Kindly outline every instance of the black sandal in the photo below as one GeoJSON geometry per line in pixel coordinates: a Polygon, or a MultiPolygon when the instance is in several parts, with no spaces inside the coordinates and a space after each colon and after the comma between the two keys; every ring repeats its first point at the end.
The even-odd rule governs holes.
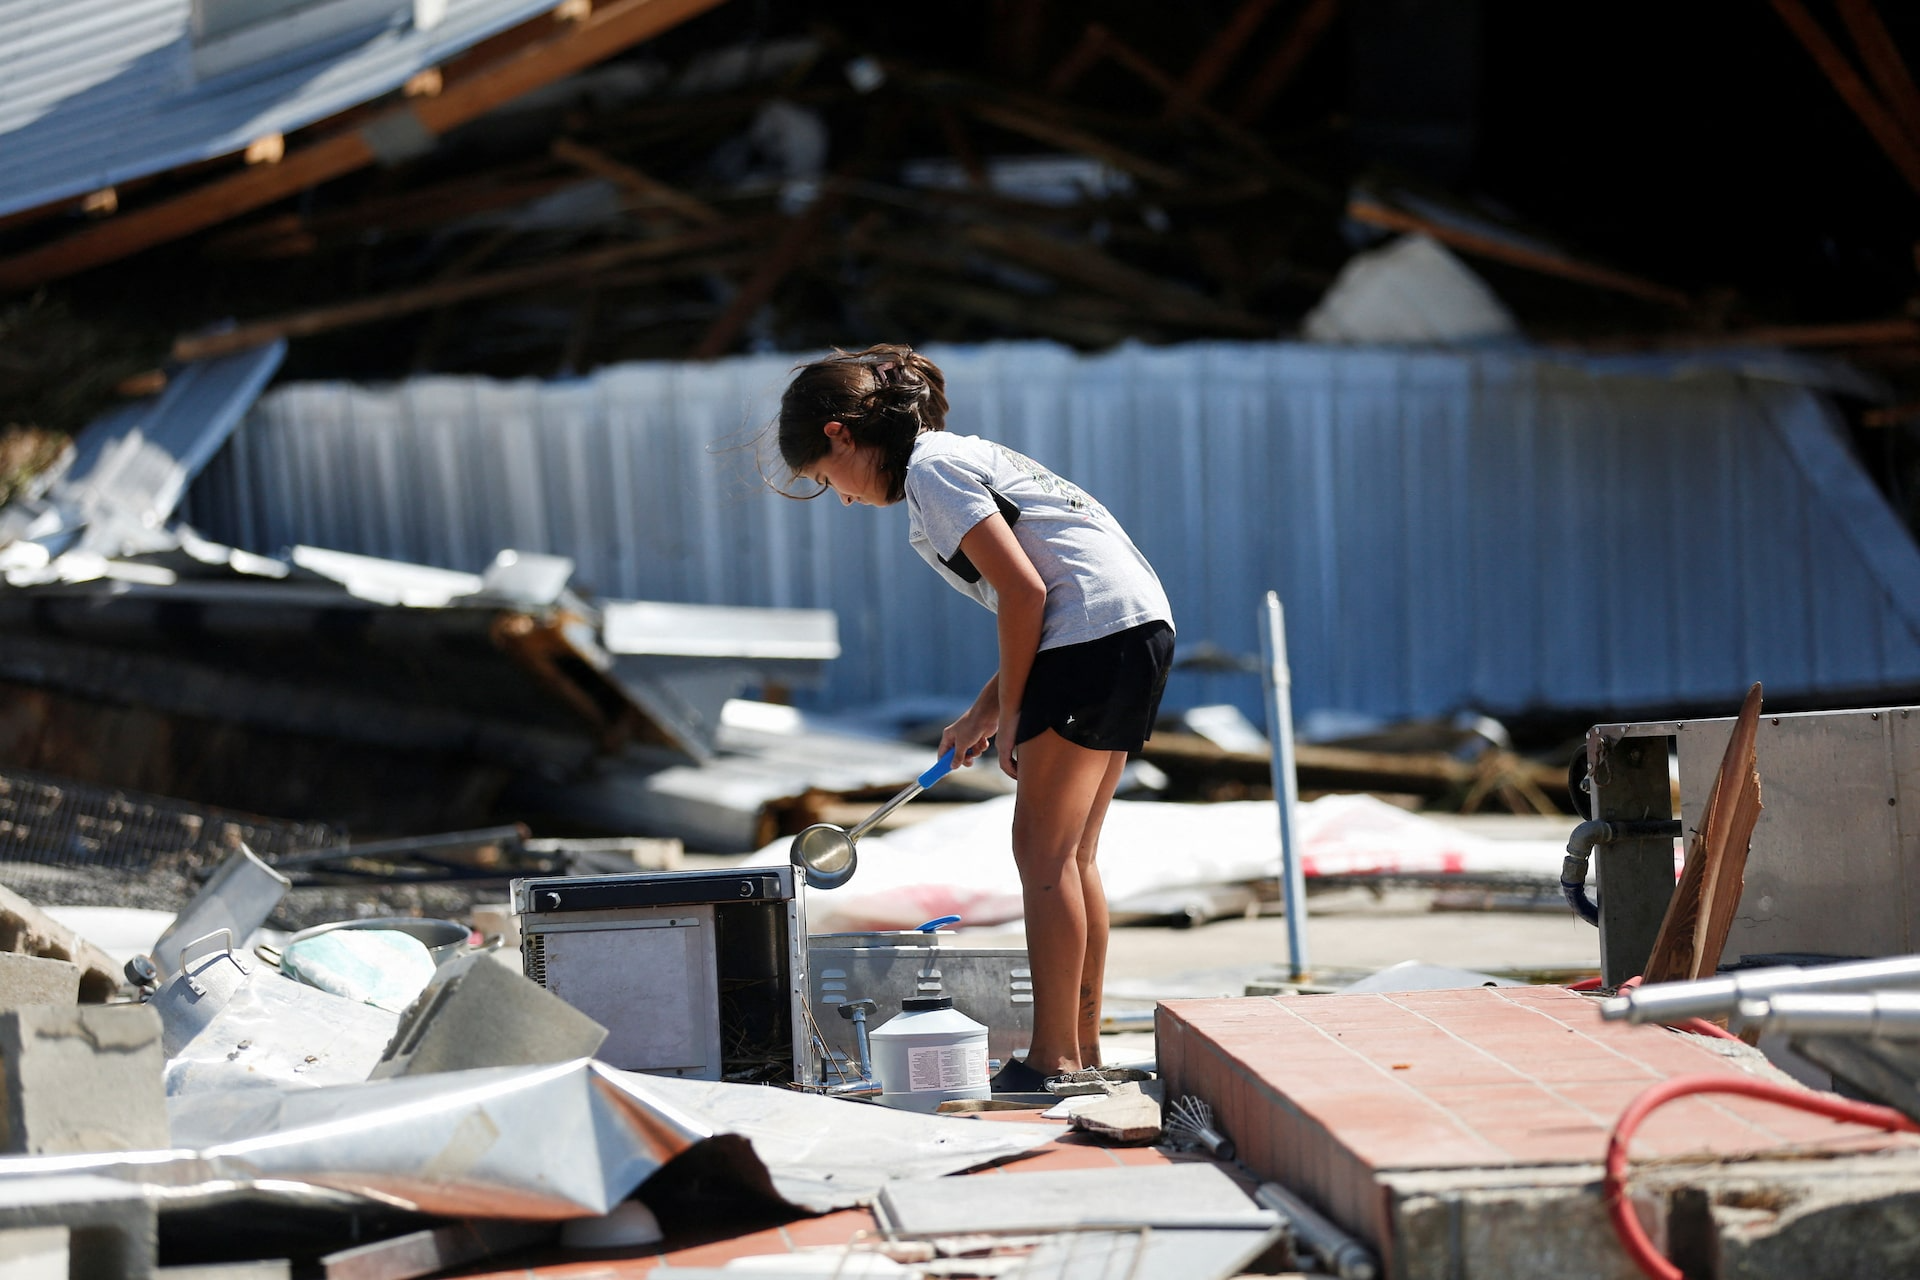
{"type": "Polygon", "coordinates": [[[1046,1078],[1041,1072],[1019,1059],[1009,1059],[990,1080],[989,1086],[992,1093],[1045,1093],[1046,1078]]]}

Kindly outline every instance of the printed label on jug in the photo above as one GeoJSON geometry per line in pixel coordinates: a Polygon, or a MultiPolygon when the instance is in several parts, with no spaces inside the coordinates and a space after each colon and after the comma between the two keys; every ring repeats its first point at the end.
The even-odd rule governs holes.
{"type": "Polygon", "coordinates": [[[907,1052],[908,1088],[910,1092],[951,1090],[987,1084],[987,1050],[984,1044],[908,1048],[907,1052]]]}

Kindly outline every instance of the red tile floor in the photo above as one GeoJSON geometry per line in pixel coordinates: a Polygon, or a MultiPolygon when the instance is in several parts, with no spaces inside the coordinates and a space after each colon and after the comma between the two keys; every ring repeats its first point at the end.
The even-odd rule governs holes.
{"type": "MultiPolygon", "coordinates": [[[[851,1209],[813,1218],[803,1218],[738,1234],[722,1229],[676,1238],[672,1236],[659,1245],[629,1250],[587,1253],[548,1251],[547,1259],[499,1270],[497,1263],[447,1274],[478,1280],[618,1280],[659,1274],[663,1280],[677,1268],[718,1267],[735,1258],[790,1252],[822,1246],[842,1246],[875,1228],[874,1214],[866,1209],[851,1209]]],[[[1182,1158],[1153,1147],[1106,1147],[1068,1129],[1066,1122],[1041,1121],[1037,1110],[984,1113],[970,1118],[979,1122],[1010,1121],[1059,1125],[1061,1135],[1032,1155],[962,1176],[1017,1176],[1028,1173],[1136,1165],[1158,1165],[1182,1158]]]]}
{"type": "MultiPolygon", "coordinates": [[[[1186,1092],[1207,1100],[1251,1171],[1304,1193],[1352,1228],[1384,1232],[1385,1205],[1375,1177],[1380,1171],[1601,1164],[1613,1124],[1630,1100],[1657,1081],[1680,1075],[1740,1071],[1705,1038],[1656,1027],[1603,1022],[1594,997],[1545,986],[1397,993],[1179,1001],[1161,1004],[1157,1020],[1158,1064],[1170,1098],[1186,1092]]],[[[1679,1100],[1653,1113],[1633,1140],[1634,1156],[1734,1156],[1763,1151],[1849,1151],[1915,1145],[1916,1139],[1843,1124],[1755,1099],[1717,1095],[1679,1100]]]]}

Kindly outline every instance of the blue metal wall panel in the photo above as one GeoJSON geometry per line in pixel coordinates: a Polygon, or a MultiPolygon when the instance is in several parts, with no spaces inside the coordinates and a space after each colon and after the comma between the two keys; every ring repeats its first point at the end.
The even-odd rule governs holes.
{"type": "MultiPolygon", "coordinates": [[[[1256,607],[1269,587],[1286,602],[1298,714],[1332,708],[1400,718],[1462,709],[1617,711],[1735,698],[1756,678],[1777,698],[1920,689],[1920,552],[1853,459],[1826,401],[1804,387],[1709,369],[1622,368],[1522,353],[1447,354],[1225,343],[1080,356],[1044,343],[931,350],[948,374],[953,429],[990,435],[1057,467],[1111,506],[1164,575],[1187,653],[1206,641],[1238,654],[1257,654],[1256,607]]],[[[194,489],[189,516],[207,532],[262,552],[301,542],[476,571],[504,546],[573,556],[579,583],[609,598],[836,609],[845,653],[820,697],[834,707],[926,693],[971,696],[993,665],[992,619],[931,575],[905,544],[905,512],[783,500],[760,487],[752,449],[795,360],[785,356],[615,367],[567,384],[428,378],[385,389],[303,383],[274,390],[194,489]]],[[[1230,700],[1259,715],[1252,676],[1181,674],[1168,695],[1174,704],[1230,700]]]]}

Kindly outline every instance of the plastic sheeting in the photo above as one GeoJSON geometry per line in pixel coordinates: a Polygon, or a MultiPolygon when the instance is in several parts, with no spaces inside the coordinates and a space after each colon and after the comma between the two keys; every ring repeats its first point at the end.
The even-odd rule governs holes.
{"type": "MultiPolygon", "coordinates": [[[[1004,923],[1023,915],[1021,891],[1010,844],[1014,797],[1003,797],[958,809],[881,836],[863,838],[856,877],[839,890],[806,890],[809,925],[818,933],[911,928],[941,915],[960,915],[968,926],[1004,923]]],[[[1098,867],[1111,902],[1178,887],[1242,883],[1275,877],[1279,866],[1278,808],[1268,800],[1194,805],[1113,801],[1102,830],[1098,867]]],[[[1565,855],[1564,841],[1496,841],[1443,825],[1365,795],[1330,795],[1298,805],[1298,826],[1304,872],[1311,877],[1363,874],[1492,874],[1555,880],[1565,855]]],[[[790,839],[781,839],[748,858],[748,865],[777,865],[789,861],[790,839]]]]}

